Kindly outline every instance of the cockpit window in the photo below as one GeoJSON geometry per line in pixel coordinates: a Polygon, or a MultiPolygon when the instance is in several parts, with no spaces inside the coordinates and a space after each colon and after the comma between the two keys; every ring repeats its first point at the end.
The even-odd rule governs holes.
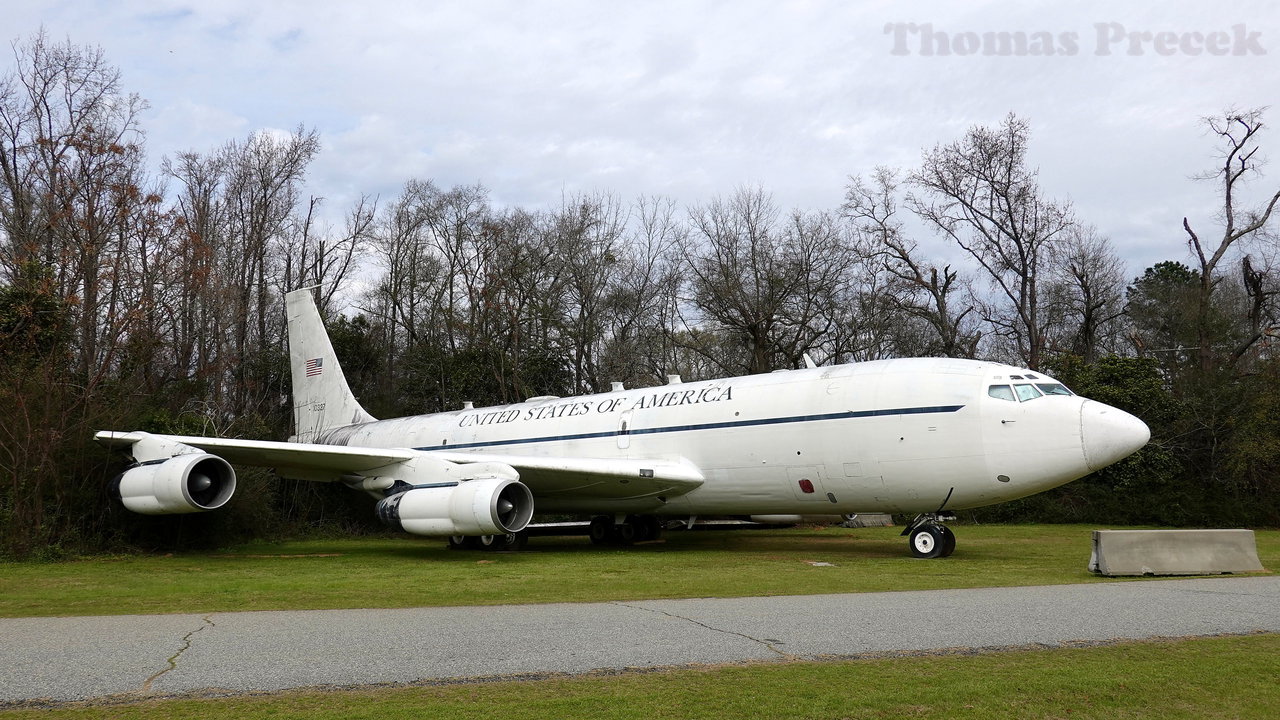
{"type": "Polygon", "coordinates": [[[1031,374],[1027,374],[1026,373],[1025,378],[1031,380],[1039,380],[1038,376],[1031,374]]]}
{"type": "Polygon", "coordinates": [[[1011,401],[1015,401],[1015,396],[1011,388],[1007,385],[990,385],[988,391],[990,397],[1011,401]]]}
{"type": "Polygon", "coordinates": [[[1040,397],[1042,393],[1036,387],[1030,384],[1015,384],[1014,386],[1017,396],[1020,401],[1028,401],[1040,397]]]}
{"type": "Polygon", "coordinates": [[[1069,396],[1074,394],[1070,390],[1060,383],[1037,383],[1036,387],[1046,395],[1064,395],[1069,396]]]}
{"type": "Polygon", "coordinates": [[[1009,375],[1010,379],[1018,380],[1022,380],[1024,378],[1020,375],[1009,375]]]}

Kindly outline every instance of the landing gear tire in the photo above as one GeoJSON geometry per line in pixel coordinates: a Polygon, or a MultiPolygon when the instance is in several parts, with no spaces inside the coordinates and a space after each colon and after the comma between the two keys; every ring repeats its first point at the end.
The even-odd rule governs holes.
{"type": "Polygon", "coordinates": [[[474,536],[450,536],[447,540],[449,550],[456,550],[512,551],[522,549],[528,541],[528,532],[522,532],[492,535],[474,536]]]}
{"type": "Polygon", "coordinates": [[[620,525],[613,525],[613,540],[615,544],[625,546],[632,545],[637,539],[637,526],[632,522],[628,521],[620,525]]]}
{"type": "Polygon", "coordinates": [[[593,545],[604,545],[609,544],[611,539],[613,526],[612,519],[606,516],[597,516],[592,518],[589,529],[589,536],[593,545]]]}
{"type": "Polygon", "coordinates": [[[929,559],[944,557],[944,552],[948,545],[947,537],[951,536],[950,545],[954,550],[954,537],[945,526],[933,523],[926,523],[912,531],[909,538],[909,544],[913,557],[929,559]]]}
{"type": "Polygon", "coordinates": [[[663,529],[660,522],[655,516],[628,516],[624,523],[616,524],[611,516],[596,516],[590,521],[589,536],[594,545],[629,546],[637,542],[659,539],[663,529]]]}
{"type": "MultiPolygon", "coordinates": [[[[920,514],[907,524],[901,535],[909,537],[909,547],[913,557],[930,559],[950,556],[954,552],[956,541],[954,534],[942,522],[956,519],[955,512],[940,510],[920,514]]],[[[950,500],[951,494],[949,492],[943,506],[950,500]]]]}
{"type": "Polygon", "coordinates": [[[635,526],[635,541],[639,542],[656,541],[662,538],[663,530],[663,525],[657,516],[649,515],[628,517],[628,524],[635,526]]]}
{"type": "Polygon", "coordinates": [[[940,524],[936,526],[940,532],[942,543],[942,553],[937,557],[948,557],[952,555],[956,546],[956,539],[954,534],[949,527],[940,524]]]}
{"type": "Polygon", "coordinates": [[[521,531],[514,533],[507,533],[502,535],[494,536],[497,540],[491,548],[494,550],[511,551],[517,551],[523,549],[527,543],[529,535],[526,531],[521,531]]]}
{"type": "Polygon", "coordinates": [[[473,550],[479,548],[479,538],[472,536],[449,536],[447,540],[447,545],[450,550],[473,550]]]}

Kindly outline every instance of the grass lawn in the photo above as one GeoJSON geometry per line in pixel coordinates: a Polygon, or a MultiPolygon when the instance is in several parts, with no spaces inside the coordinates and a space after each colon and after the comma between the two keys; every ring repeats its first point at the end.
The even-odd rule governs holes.
{"type": "MultiPolygon", "coordinates": [[[[533,538],[526,550],[515,554],[447,551],[442,540],[410,537],[364,538],[240,546],[218,552],[160,556],[98,557],[59,563],[0,563],[0,617],[159,613],[201,613],[252,610],[441,606],[803,594],[1103,582],[1086,571],[1093,526],[1051,525],[954,525],[959,545],[951,559],[915,560],[895,528],[669,532],[664,541],[622,549],[596,548],[583,537],[533,538]]],[[[1258,550],[1265,568],[1280,568],[1280,531],[1257,531],[1258,550]]]]}
{"type": "Polygon", "coordinates": [[[594,720],[674,718],[1148,718],[1273,718],[1280,701],[1280,635],[1260,635],[1129,643],[1114,646],[842,661],[739,665],[636,673],[413,687],[389,687],[342,691],[284,693],[264,696],[146,701],[140,703],[0,711],[0,718],[200,718],[204,720],[253,717],[325,719],[396,718],[504,718],[590,718],[594,720]]]}

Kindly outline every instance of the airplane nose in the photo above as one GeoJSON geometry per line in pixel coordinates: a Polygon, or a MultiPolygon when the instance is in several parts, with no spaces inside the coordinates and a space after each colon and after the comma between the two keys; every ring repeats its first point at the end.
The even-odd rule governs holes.
{"type": "Polygon", "coordinates": [[[1150,430],[1143,421],[1131,414],[1100,402],[1085,400],[1081,406],[1081,433],[1086,463],[1091,471],[1096,471],[1130,455],[1145,445],[1150,440],[1150,430]]]}

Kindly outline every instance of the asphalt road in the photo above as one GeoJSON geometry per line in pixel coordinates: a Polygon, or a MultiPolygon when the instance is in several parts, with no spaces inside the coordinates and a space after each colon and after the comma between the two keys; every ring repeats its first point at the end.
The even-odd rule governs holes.
{"type": "Polygon", "coordinates": [[[343,686],[513,674],[574,673],[594,670],[778,659],[816,659],[882,652],[1044,645],[1280,630],[1280,576],[1267,576],[889,593],[446,608],[227,613],[176,615],[0,619],[0,707],[37,700],[66,701],[114,696],[128,698],[203,692],[239,693],[316,686],[343,686]]]}

